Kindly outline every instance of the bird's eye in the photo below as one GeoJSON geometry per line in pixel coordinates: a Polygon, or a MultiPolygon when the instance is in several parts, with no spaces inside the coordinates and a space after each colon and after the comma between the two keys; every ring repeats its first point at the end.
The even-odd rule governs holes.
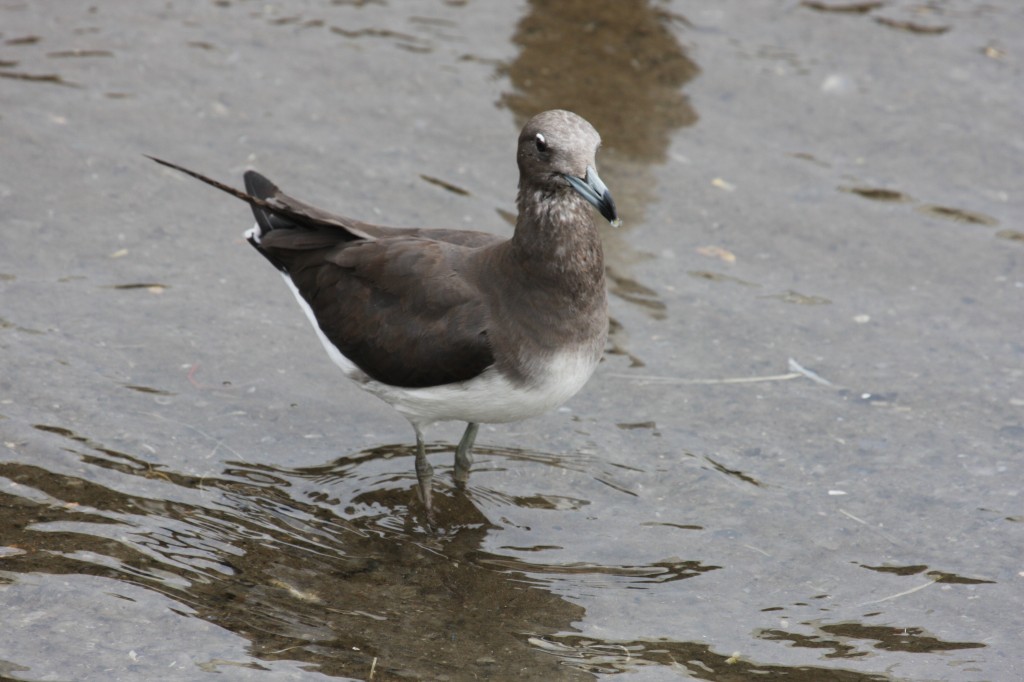
{"type": "Polygon", "coordinates": [[[546,152],[548,149],[548,144],[543,134],[537,132],[535,139],[536,148],[540,152],[546,152]]]}

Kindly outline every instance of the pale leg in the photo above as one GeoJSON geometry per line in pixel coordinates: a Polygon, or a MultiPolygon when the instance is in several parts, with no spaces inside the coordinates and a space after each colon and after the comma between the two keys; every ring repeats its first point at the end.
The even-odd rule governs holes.
{"type": "Polygon", "coordinates": [[[454,479],[456,484],[460,489],[466,486],[473,461],[472,448],[476,438],[480,424],[469,422],[465,431],[455,452],[455,458],[454,479]]]}
{"type": "Polygon", "coordinates": [[[415,468],[419,486],[419,496],[427,511],[428,515],[432,512],[432,502],[431,495],[432,491],[433,469],[426,456],[423,437],[419,427],[414,426],[416,434],[416,449],[415,468]]]}

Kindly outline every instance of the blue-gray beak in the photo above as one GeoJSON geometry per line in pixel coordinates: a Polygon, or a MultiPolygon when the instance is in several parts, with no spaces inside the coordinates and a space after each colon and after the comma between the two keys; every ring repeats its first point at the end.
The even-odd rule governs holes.
{"type": "Polygon", "coordinates": [[[618,218],[615,203],[608,189],[598,175],[596,170],[592,166],[588,166],[585,177],[582,179],[569,174],[563,175],[572,188],[597,209],[610,223],[614,227],[618,227],[622,221],[618,218]]]}

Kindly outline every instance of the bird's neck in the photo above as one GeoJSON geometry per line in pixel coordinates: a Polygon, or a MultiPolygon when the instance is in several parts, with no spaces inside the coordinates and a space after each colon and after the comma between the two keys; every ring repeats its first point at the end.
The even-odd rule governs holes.
{"type": "Polygon", "coordinates": [[[589,204],[569,188],[550,190],[526,187],[520,189],[517,201],[519,212],[514,235],[511,241],[512,252],[535,285],[550,281],[578,301],[582,299],[605,298],[603,252],[600,236],[589,204]]]}

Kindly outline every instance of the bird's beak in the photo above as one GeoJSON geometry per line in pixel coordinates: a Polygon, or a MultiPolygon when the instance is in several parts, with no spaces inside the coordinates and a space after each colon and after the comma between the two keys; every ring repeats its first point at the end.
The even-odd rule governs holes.
{"type": "Polygon", "coordinates": [[[622,221],[618,218],[615,203],[608,189],[600,178],[594,167],[588,166],[585,177],[582,179],[570,174],[563,175],[572,188],[597,209],[610,223],[614,227],[618,227],[622,221]]]}

